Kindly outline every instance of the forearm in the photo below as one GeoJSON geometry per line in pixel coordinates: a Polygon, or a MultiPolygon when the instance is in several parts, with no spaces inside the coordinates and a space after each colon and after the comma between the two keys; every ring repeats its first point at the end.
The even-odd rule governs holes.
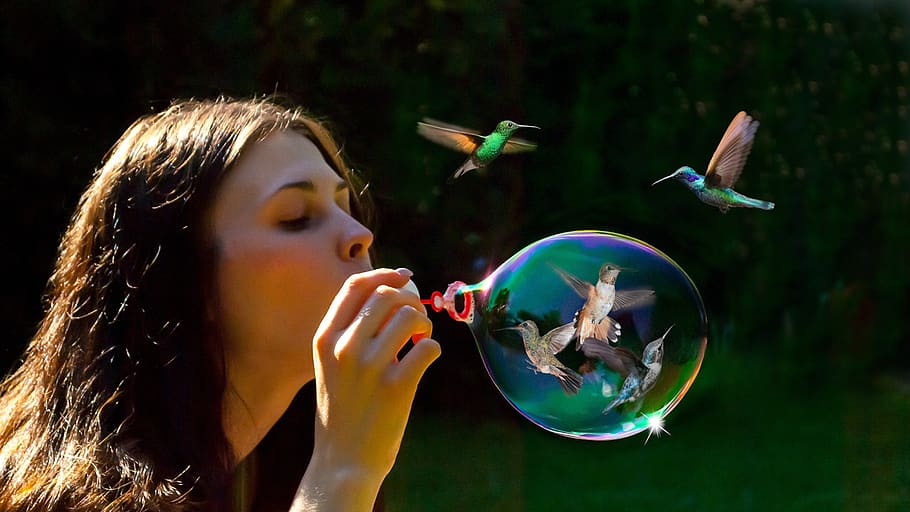
{"type": "Polygon", "coordinates": [[[365,472],[347,468],[321,468],[311,462],[306,473],[301,481],[291,508],[291,512],[327,512],[344,511],[357,512],[361,511],[368,512],[372,510],[383,480],[381,476],[369,474],[365,472]]]}

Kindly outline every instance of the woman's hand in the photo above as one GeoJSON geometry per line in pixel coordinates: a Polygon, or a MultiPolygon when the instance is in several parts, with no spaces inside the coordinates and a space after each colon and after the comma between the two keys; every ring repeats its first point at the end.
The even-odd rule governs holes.
{"type": "Polygon", "coordinates": [[[439,343],[425,336],[399,361],[396,356],[412,336],[432,334],[432,325],[419,298],[411,292],[402,290],[412,273],[407,270],[378,269],[351,276],[338,293],[316,333],[314,341],[314,359],[317,400],[314,452],[298,493],[294,510],[370,510],[383,480],[390,471],[397,456],[418,383],[427,368],[441,353],[439,343]]]}

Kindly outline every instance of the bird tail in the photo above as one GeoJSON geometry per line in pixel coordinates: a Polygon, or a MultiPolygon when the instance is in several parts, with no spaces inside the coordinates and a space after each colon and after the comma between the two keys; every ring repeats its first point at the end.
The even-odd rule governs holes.
{"type": "Polygon", "coordinates": [[[478,168],[478,167],[474,162],[473,158],[468,158],[454,173],[449,179],[448,181],[451,182],[460,177],[469,171],[478,168]]]}
{"type": "Polygon", "coordinates": [[[580,374],[568,368],[565,368],[559,369],[557,377],[565,393],[570,396],[577,394],[582,384],[583,378],[580,374]]]}
{"type": "Polygon", "coordinates": [[[756,199],[750,199],[746,202],[746,206],[759,209],[766,210],[773,210],[775,206],[774,202],[760,200],[756,199]]]}
{"type": "Polygon", "coordinates": [[[621,403],[625,401],[622,397],[618,397],[613,400],[603,409],[602,413],[605,414],[612,410],[614,408],[621,403]]]}

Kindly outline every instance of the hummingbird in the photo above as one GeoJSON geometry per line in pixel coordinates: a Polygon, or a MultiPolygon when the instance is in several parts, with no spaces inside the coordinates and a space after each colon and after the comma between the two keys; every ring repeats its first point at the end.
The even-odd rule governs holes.
{"type": "Polygon", "coordinates": [[[651,390],[659,377],[662,368],[663,348],[664,339],[673,327],[672,324],[663,335],[647,344],[644,349],[641,360],[636,361],[634,365],[628,368],[629,371],[617,395],[603,411],[603,414],[624,403],[635,402],[639,400],[651,390]]]}
{"type": "Polygon", "coordinates": [[[502,153],[511,153],[533,151],[537,144],[511,136],[515,131],[522,128],[531,128],[540,129],[536,126],[519,124],[508,120],[504,120],[498,123],[493,132],[485,136],[478,132],[473,130],[431,119],[425,118],[422,122],[418,122],[417,132],[429,140],[458,151],[471,154],[468,158],[447,181],[451,182],[471,170],[487,166],[502,153]]]}
{"type": "Polygon", "coordinates": [[[681,167],[671,174],[654,182],[651,186],[668,179],[676,179],[688,187],[702,202],[718,208],[722,213],[726,213],[730,207],[745,207],[769,210],[774,208],[774,203],[748,197],[737,192],[732,189],[739,177],[748,157],[759,122],[755,121],[743,111],[740,111],[730,123],[710,161],[704,176],[700,175],[689,166],[681,167]]]}
{"type": "MultiPolygon", "coordinates": [[[[555,357],[551,347],[554,341],[563,338],[571,337],[574,329],[572,322],[554,328],[541,337],[535,321],[527,320],[513,327],[504,328],[504,330],[517,330],[521,335],[526,353],[531,363],[530,368],[536,372],[553,375],[558,379],[564,391],[568,395],[577,394],[582,384],[582,375],[567,367],[555,357]]],[[[555,341],[564,345],[566,342],[555,341]]]]}
{"type": "Polygon", "coordinates": [[[600,267],[597,283],[591,284],[555,266],[552,267],[578,295],[586,299],[582,307],[575,314],[575,330],[576,350],[581,349],[588,339],[598,339],[615,345],[621,335],[621,323],[607,315],[612,311],[617,311],[653,303],[654,291],[649,289],[641,289],[616,291],[615,284],[621,268],[610,263],[605,263],[600,267]]]}
{"type": "Polygon", "coordinates": [[[646,369],[645,375],[642,377],[641,386],[642,394],[647,393],[654,385],[661,372],[664,349],[664,340],[674,326],[672,324],[662,336],[652,341],[644,347],[641,363],[646,369]]]}

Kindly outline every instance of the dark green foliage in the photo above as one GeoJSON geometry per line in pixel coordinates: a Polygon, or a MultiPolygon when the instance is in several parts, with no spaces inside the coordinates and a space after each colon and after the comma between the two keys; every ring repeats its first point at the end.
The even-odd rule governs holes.
{"type": "Polygon", "coordinates": [[[526,244],[556,232],[585,228],[615,230],[646,240],[664,250],[688,271],[704,295],[713,332],[733,332],[725,350],[770,352],[788,361],[819,355],[830,363],[855,372],[908,365],[908,329],[902,318],[910,297],[910,271],[903,262],[910,251],[910,195],[908,113],[908,9],[898,2],[619,2],[581,3],[570,8],[549,2],[374,2],[358,6],[326,2],[221,2],[190,3],[176,9],[152,2],[127,10],[101,7],[93,2],[63,2],[48,11],[17,1],[3,7],[3,57],[7,70],[0,84],[7,166],[2,178],[11,219],[4,258],[12,281],[3,300],[10,362],[38,319],[38,297],[53,255],[53,245],[92,170],[124,126],[138,114],[163,107],[173,97],[281,93],[331,120],[356,168],[367,177],[380,206],[379,248],[384,264],[413,266],[426,291],[457,279],[473,282],[526,244]],[[728,121],[742,108],[762,122],[738,190],[777,202],[774,212],[736,210],[722,216],[670,182],[651,189],[648,184],[684,164],[703,170],[728,121]],[[487,131],[503,117],[544,127],[526,135],[540,144],[537,153],[502,157],[488,169],[446,186],[445,178],[464,158],[415,136],[414,123],[425,115],[487,131]]]}
{"type": "Polygon", "coordinates": [[[132,12],[69,1],[46,13],[23,2],[4,7],[3,55],[8,71],[0,83],[7,164],[2,180],[13,219],[5,232],[17,248],[4,254],[10,273],[27,278],[2,302],[13,346],[23,342],[37,318],[40,287],[47,275],[55,241],[81,189],[108,146],[131,119],[176,97],[279,92],[331,119],[357,169],[367,177],[380,205],[379,249],[385,264],[413,266],[425,289],[441,289],[455,278],[472,282],[526,244],[555,232],[584,228],[617,230],[657,245],[688,271],[703,293],[713,329],[736,333],[725,349],[770,352],[796,360],[820,353],[832,363],[856,371],[907,364],[907,328],[900,314],[908,308],[910,271],[902,262],[910,251],[910,176],[908,172],[908,8],[897,2],[864,6],[856,2],[585,2],[570,8],[547,2],[429,2],[421,6],[393,0],[362,5],[278,2],[194,2],[176,9],[152,2],[132,12]],[[736,210],[722,216],[670,182],[651,189],[648,184],[684,164],[703,170],[729,119],[743,108],[763,123],[737,189],[778,203],[774,212],[736,210]],[[502,117],[540,125],[544,130],[526,134],[540,144],[537,153],[502,157],[489,168],[447,186],[444,179],[464,158],[415,137],[414,122],[426,115],[487,131],[502,117]]]}

